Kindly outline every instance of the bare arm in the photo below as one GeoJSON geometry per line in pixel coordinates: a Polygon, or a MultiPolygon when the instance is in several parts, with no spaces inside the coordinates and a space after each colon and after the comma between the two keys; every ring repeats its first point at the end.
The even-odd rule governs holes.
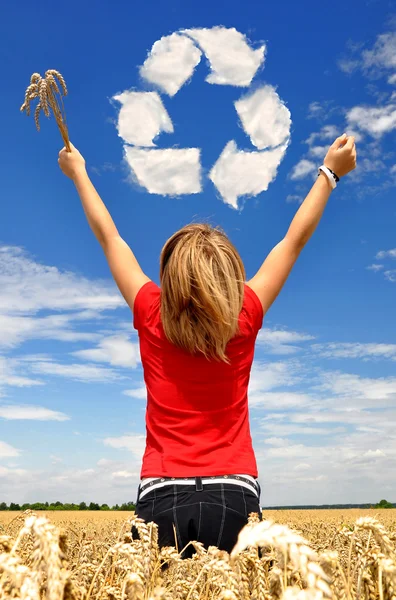
{"type": "Polygon", "coordinates": [[[83,208],[90,226],[103,249],[113,276],[121,293],[132,310],[135,298],[139,290],[149,279],[142,271],[138,262],[129,246],[120,236],[110,214],[89,178],[85,168],[85,161],[76,148],[72,145],[72,152],[68,152],[64,149],[60,152],[58,161],[63,172],[73,180],[81,200],[83,208]]]}
{"type": "MultiPolygon", "coordinates": [[[[264,313],[269,309],[281,290],[302,250],[314,232],[321,218],[331,193],[332,189],[326,176],[321,173],[301,206],[297,212],[283,240],[274,247],[254,277],[247,283],[256,293],[262,304],[264,313]]],[[[334,141],[323,163],[334,171],[340,178],[356,167],[356,151],[353,137],[342,136],[334,141]]]]}

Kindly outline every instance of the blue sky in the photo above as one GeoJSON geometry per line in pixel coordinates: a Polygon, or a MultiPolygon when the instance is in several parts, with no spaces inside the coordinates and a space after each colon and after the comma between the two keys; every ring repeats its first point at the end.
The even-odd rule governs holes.
{"type": "MultiPolygon", "coordinates": [[[[250,392],[251,431],[258,461],[263,505],[378,501],[382,496],[396,502],[396,483],[390,476],[396,460],[396,335],[394,313],[396,294],[396,156],[394,145],[396,122],[396,2],[334,2],[330,5],[284,3],[220,2],[113,3],[71,2],[65,9],[48,2],[1,7],[0,52],[4,83],[0,101],[2,144],[2,209],[0,231],[0,500],[21,502],[43,500],[121,502],[135,499],[144,442],[145,402],[137,342],[129,312],[114,285],[101,250],[87,224],[73,186],[58,170],[57,154],[62,145],[56,125],[42,117],[40,134],[35,129],[33,120],[18,112],[31,74],[55,67],[65,76],[69,90],[66,105],[71,140],[85,156],[90,174],[123,236],[132,247],[146,273],[158,282],[158,257],[163,243],[179,226],[201,219],[223,227],[239,249],[251,277],[274,245],[282,238],[299,204],[308,191],[328,145],[343,131],[357,135],[358,167],[334,192],[318,229],[301,256],[285,288],[269,312],[258,342],[250,392]],[[155,41],[179,31],[206,28],[235,28],[256,52],[265,45],[265,57],[249,85],[207,83],[211,68],[203,53],[192,79],[171,96],[138,74],[155,41]],[[113,97],[127,91],[156,93],[162,107],[152,118],[170,118],[174,131],[153,138],[158,150],[200,148],[200,185],[181,171],[181,185],[199,187],[200,191],[179,196],[148,193],[124,156],[125,126],[133,133],[138,125],[133,112],[120,121],[120,105],[113,97]],[[248,198],[239,198],[236,210],[225,197],[231,188],[226,169],[221,194],[209,177],[226,144],[233,139],[241,153],[262,150],[243,129],[233,103],[263,90],[289,111],[283,112],[288,144],[282,147],[280,133],[266,156],[282,148],[280,165],[253,167],[247,176],[241,171],[236,186],[261,185],[269,189],[248,198]]],[[[262,113],[260,123],[265,135],[274,134],[270,115],[262,113]]],[[[149,175],[145,187],[169,180],[149,175]]],[[[202,46],[195,40],[187,45],[190,53],[202,46]]],[[[225,56],[231,52],[226,43],[220,46],[225,56]]]]}

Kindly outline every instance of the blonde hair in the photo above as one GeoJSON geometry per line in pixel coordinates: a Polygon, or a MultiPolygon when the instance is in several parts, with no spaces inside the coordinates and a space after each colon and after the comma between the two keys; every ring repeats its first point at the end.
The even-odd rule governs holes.
{"type": "Polygon", "coordinates": [[[229,362],[225,352],[227,343],[238,331],[238,321],[243,302],[245,274],[244,265],[236,249],[223,231],[205,224],[192,224],[184,227],[175,233],[165,244],[162,250],[160,260],[161,298],[161,319],[166,337],[172,343],[190,353],[201,353],[207,357],[229,362]]]}

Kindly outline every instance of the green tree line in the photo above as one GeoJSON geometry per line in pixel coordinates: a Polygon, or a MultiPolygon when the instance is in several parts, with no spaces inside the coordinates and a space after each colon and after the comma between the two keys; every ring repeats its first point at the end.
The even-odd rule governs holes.
{"type": "Polygon", "coordinates": [[[64,510],[69,511],[134,511],[135,509],[135,504],[131,502],[124,503],[120,505],[116,504],[111,507],[107,504],[100,504],[93,502],[88,503],[82,502],[78,504],[72,503],[63,503],[58,501],[51,503],[46,502],[44,503],[39,502],[35,503],[27,503],[21,504],[12,502],[8,505],[4,502],[0,502],[0,511],[24,511],[29,509],[36,511],[64,510]]]}

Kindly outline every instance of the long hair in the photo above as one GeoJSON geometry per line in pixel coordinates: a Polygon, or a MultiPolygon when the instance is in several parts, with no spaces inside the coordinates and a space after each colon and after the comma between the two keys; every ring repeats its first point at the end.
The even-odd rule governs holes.
{"type": "Polygon", "coordinates": [[[238,321],[243,302],[245,274],[244,265],[236,249],[223,231],[205,224],[192,224],[184,227],[175,233],[165,244],[162,250],[160,260],[161,300],[161,319],[166,337],[172,343],[190,353],[201,353],[209,359],[216,359],[228,362],[225,350],[228,342],[238,331],[238,321]]]}

